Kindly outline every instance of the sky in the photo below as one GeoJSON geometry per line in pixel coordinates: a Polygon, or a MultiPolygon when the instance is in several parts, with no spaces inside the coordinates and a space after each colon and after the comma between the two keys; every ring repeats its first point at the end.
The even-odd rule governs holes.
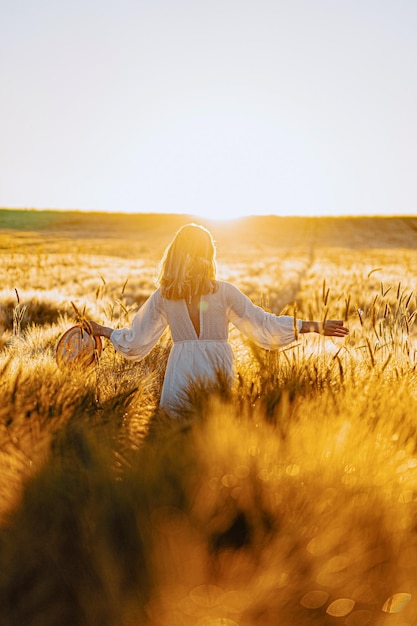
{"type": "Polygon", "coordinates": [[[124,212],[181,213],[223,220],[248,215],[417,215],[417,0],[92,0],[0,0],[0,207],[124,212]]]}

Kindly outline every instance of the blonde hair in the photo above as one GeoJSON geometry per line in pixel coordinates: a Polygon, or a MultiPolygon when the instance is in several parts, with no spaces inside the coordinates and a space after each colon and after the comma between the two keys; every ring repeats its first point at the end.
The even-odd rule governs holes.
{"type": "Polygon", "coordinates": [[[166,250],[161,263],[161,268],[159,276],[159,283],[162,296],[168,299],[189,299],[194,295],[199,295],[211,293],[217,290],[215,255],[215,246],[211,233],[202,226],[193,223],[184,226],[178,230],[173,240],[166,250]]]}

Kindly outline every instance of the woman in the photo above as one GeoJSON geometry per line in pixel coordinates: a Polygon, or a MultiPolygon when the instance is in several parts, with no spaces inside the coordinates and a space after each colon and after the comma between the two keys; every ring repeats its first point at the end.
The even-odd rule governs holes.
{"type": "Polygon", "coordinates": [[[206,382],[215,381],[220,373],[232,378],[233,362],[233,352],[228,340],[229,323],[233,324],[246,336],[265,349],[276,349],[294,341],[297,333],[319,332],[327,336],[343,337],[349,332],[342,321],[327,320],[324,325],[315,321],[294,320],[292,316],[276,316],[253,304],[250,299],[230,283],[216,280],[215,249],[212,237],[208,230],[196,224],[189,224],[179,230],[165,252],[159,279],[159,287],[142,306],[134,318],[131,327],[115,330],[91,321],[92,334],[107,337],[116,350],[128,359],[139,360],[146,356],[158,341],[166,327],[170,327],[173,345],[168,361],[160,402],[161,407],[174,418],[179,414],[187,396],[187,389],[192,381],[206,382]]]}

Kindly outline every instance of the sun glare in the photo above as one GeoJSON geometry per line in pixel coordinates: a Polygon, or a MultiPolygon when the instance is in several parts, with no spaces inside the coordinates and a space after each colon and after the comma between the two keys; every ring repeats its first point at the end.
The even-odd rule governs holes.
{"type": "Polygon", "coordinates": [[[199,213],[191,216],[197,220],[201,220],[208,221],[212,223],[218,223],[225,224],[236,221],[246,216],[242,214],[235,214],[231,213],[229,214],[221,215],[213,214],[215,215],[210,215],[206,213],[199,213]]]}
{"type": "Polygon", "coordinates": [[[213,207],[213,209],[204,207],[200,209],[197,206],[195,213],[193,210],[193,214],[198,218],[206,220],[224,222],[232,221],[249,215],[249,212],[239,211],[236,207],[231,206],[226,209],[220,209],[217,207],[213,207]]]}

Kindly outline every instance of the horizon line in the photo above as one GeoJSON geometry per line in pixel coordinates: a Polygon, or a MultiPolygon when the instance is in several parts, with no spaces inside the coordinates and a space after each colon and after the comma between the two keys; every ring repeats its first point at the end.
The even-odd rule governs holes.
{"type": "Polygon", "coordinates": [[[417,209],[415,213],[323,213],[319,214],[291,213],[286,214],[282,213],[249,214],[249,213],[228,218],[214,218],[197,213],[158,211],[137,211],[101,209],[58,208],[18,207],[12,207],[0,206],[0,211],[13,211],[73,213],[82,214],[100,214],[126,216],[172,216],[196,218],[214,222],[238,221],[247,218],[269,218],[273,217],[282,218],[302,218],[306,219],[325,218],[350,218],[354,219],[359,218],[417,218],[417,209]]]}

